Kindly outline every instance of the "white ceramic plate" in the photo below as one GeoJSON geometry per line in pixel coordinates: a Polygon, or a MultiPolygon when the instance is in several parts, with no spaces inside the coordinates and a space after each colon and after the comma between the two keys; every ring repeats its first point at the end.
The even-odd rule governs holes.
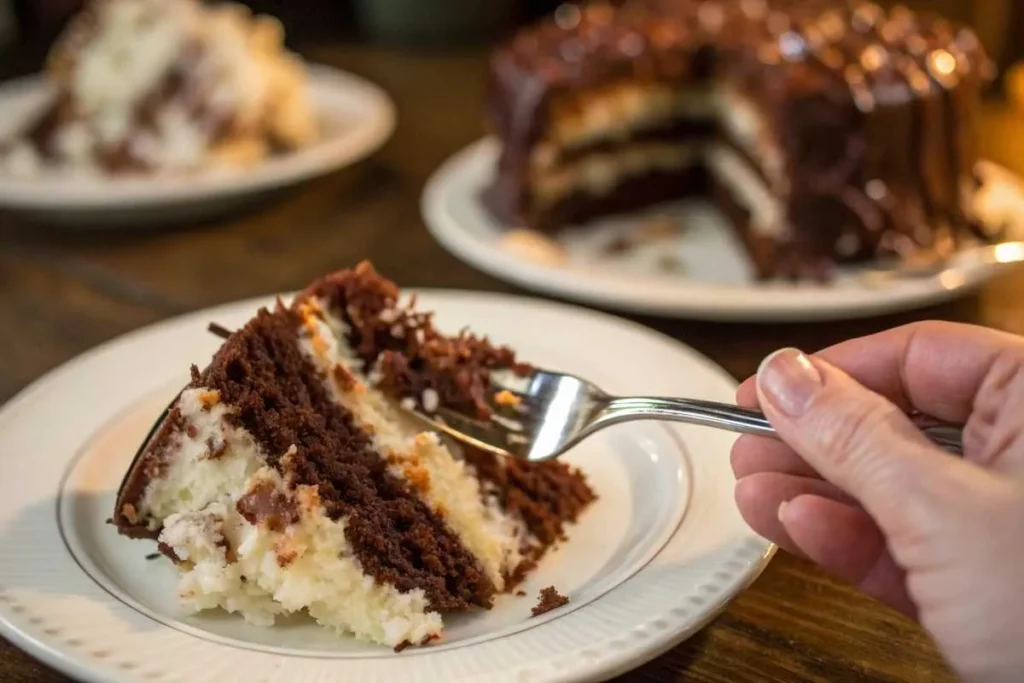
{"type": "MultiPolygon", "coordinates": [[[[163,559],[146,560],[153,543],[122,538],[106,523],[121,476],[150,424],[184,380],[183,368],[207,361],[220,342],[204,330],[211,320],[230,326],[242,324],[263,301],[250,301],[204,311],[148,328],[96,349],[39,380],[0,412],[0,632],[36,657],[81,680],[99,682],[213,683],[224,680],[306,683],[340,680],[392,682],[510,681],[518,683],[606,679],[658,655],[701,628],[762,571],[774,548],[744,525],[734,504],[728,452],[734,437],[708,429],[652,423],[625,424],[591,438],[569,455],[584,470],[600,497],[570,532],[570,540],[548,557],[524,587],[527,597],[501,596],[493,610],[452,619],[441,643],[400,653],[331,635],[300,617],[266,628],[253,627],[224,612],[184,616],[175,602],[175,570],[163,559]],[[530,619],[540,587],[554,585],[572,600],[567,607],[530,619]]],[[[520,298],[462,293],[424,292],[421,304],[437,311],[440,326],[455,330],[467,324],[519,349],[525,359],[588,376],[611,391],[691,395],[730,401],[736,383],[721,370],[684,346],[631,323],[576,308],[520,298]]]]}
{"type": "MultiPolygon", "coordinates": [[[[267,193],[342,168],[370,154],[391,136],[396,120],[394,105],[383,89],[359,77],[324,65],[309,65],[309,90],[325,133],[319,141],[303,149],[271,158],[250,169],[213,171],[179,176],[159,176],[113,179],[97,175],[65,175],[53,173],[23,179],[0,173],[0,208],[19,210],[45,221],[79,225],[116,225],[139,226],[204,218],[242,206],[267,193]]],[[[50,100],[51,88],[41,77],[33,76],[0,86],[0,141],[17,133],[50,100]]]]}
{"type": "MultiPolygon", "coordinates": [[[[950,269],[934,277],[891,280],[882,285],[862,278],[858,270],[847,271],[830,284],[755,282],[742,248],[718,213],[705,202],[669,203],[638,215],[595,222],[585,230],[569,231],[558,239],[563,259],[554,262],[542,251],[533,256],[511,246],[505,238],[509,231],[488,212],[479,197],[490,181],[498,151],[497,141],[486,138],[459,152],[439,169],[428,183],[422,200],[426,224],[437,240],[457,257],[497,277],[534,290],[600,306],[636,313],[721,320],[780,321],[835,319],[868,316],[933,304],[959,296],[991,279],[1001,268],[967,251],[955,260],[950,269]],[[651,243],[623,254],[610,254],[608,246],[615,238],[636,228],[638,222],[666,219],[685,225],[682,235],[651,243]],[[669,272],[662,266],[667,256],[677,265],[669,272]]],[[[1017,225],[1024,214],[1024,193],[1017,178],[1004,169],[985,162],[979,170],[990,182],[978,207],[990,221],[1012,217],[1017,225]]]]}

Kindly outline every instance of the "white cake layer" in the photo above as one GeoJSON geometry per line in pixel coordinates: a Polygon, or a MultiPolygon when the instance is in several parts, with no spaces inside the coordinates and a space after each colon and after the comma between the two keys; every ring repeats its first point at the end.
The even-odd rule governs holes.
{"type": "Polygon", "coordinates": [[[441,615],[430,611],[422,589],[403,593],[364,574],[345,537],[345,519],[328,519],[313,487],[288,487],[279,473],[266,466],[266,456],[248,433],[224,420],[231,408],[219,402],[216,392],[189,388],[177,402],[186,426],[178,443],[171,445],[165,474],[149,483],[139,512],[155,526],[164,526],[159,538],[182,560],[179,590],[183,606],[194,611],[216,608],[238,613],[253,624],[271,625],[277,615],[305,611],[321,624],[343,634],[394,647],[404,642],[420,643],[442,632],[441,615]],[[259,520],[251,524],[238,511],[238,502],[264,486],[283,498],[298,512],[298,520],[282,528],[259,520]]]}
{"type": "Polygon", "coordinates": [[[731,146],[715,142],[700,143],[696,142],[669,143],[661,142],[636,142],[611,151],[589,154],[570,164],[534,177],[533,183],[535,204],[542,209],[576,194],[602,197],[614,192],[625,182],[651,173],[680,171],[697,164],[706,164],[719,182],[724,183],[734,193],[737,200],[751,212],[751,229],[760,234],[777,238],[785,236],[789,230],[785,204],[772,192],[759,173],[731,146]]]}
{"type": "Polygon", "coordinates": [[[721,144],[714,144],[708,148],[706,158],[707,164],[718,181],[727,185],[733,193],[738,202],[746,207],[750,213],[750,228],[756,233],[775,238],[782,238],[788,233],[789,225],[786,216],[786,206],[769,188],[757,171],[734,148],[721,144]]]}
{"type": "Polygon", "coordinates": [[[682,89],[664,82],[623,82],[612,86],[574,96],[554,103],[549,121],[549,130],[543,141],[557,148],[568,149],[586,146],[603,140],[624,140],[638,131],[662,127],[678,118],[701,119],[714,119],[720,110],[715,93],[710,87],[682,89]]]}
{"type": "Polygon", "coordinates": [[[537,207],[549,206],[575,194],[586,194],[598,197],[608,195],[628,179],[643,176],[656,171],[674,172],[690,167],[700,160],[704,144],[692,142],[672,142],[652,141],[631,143],[610,151],[590,153],[573,162],[548,170],[535,173],[531,178],[532,196],[537,207]]]}
{"type": "Polygon", "coordinates": [[[716,122],[733,142],[759,163],[767,177],[781,181],[784,173],[784,158],[781,150],[767,128],[764,118],[753,101],[727,85],[702,86],[682,88],[665,83],[626,83],[576,96],[571,102],[553,107],[546,133],[531,152],[531,171],[535,173],[555,169],[563,152],[600,143],[617,142],[629,145],[631,137],[646,130],[662,129],[677,121],[716,122]]]}

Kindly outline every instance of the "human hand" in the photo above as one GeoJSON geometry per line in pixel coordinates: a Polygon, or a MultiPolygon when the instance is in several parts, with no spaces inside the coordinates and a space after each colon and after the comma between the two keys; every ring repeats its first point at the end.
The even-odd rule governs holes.
{"type": "Polygon", "coordinates": [[[857,585],[861,590],[917,619],[929,631],[955,670],[967,681],[1024,681],[1024,365],[1024,339],[982,328],[946,323],[920,323],[840,344],[810,357],[790,348],[764,360],[757,376],[746,381],[737,392],[740,405],[762,407],[784,443],[754,436],[742,436],[733,447],[732,464],[738,480],[735,493],[741,513],[754,530],[793,553],[808,558],[857,585]],[[963,459],[950,456],[928,441],[905,415],[915,410],[947,422],[965,425],[963,459]]]}

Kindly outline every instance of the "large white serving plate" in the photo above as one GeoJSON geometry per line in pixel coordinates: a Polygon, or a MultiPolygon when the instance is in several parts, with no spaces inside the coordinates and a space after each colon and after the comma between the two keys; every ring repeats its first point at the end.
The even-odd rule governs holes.
{"type": "MultiPolygon", "coordinates": [[[[716,210],[702,202],[669,203],[635,215],[597,221],[582,230],[566,231],[558,240],[562,258],[555,260],[538,250],[535,257],[518,248],[513,249],[506,238],[510,228],[500,223],[481,202],[481,194],[491,181],[498,152],[497,140],[486,138],[475,143],[449,159],[428,182],[421,202],[426,223],[437,240],[457,257],[490,274],[535,291],[630,313],[730,321],[801,321],[863,317],[926,306],[962,296],[998,275],[1005,266],[988,254],[968,251],[954,258],[947,269],[932,276],[896,279],[866,277],[863,269],[848,269],[830,283],[757,282],[742,248],[716,210]],[[665,219],[686,226],[680,235],[622,253],[610,254],[607,246],[616,236],[634,231],[639,223],[665,219]],[[669,272],[659,265],[667,256],[680,265],[669,272]]],[[[1018,233],[1024,214],[1024,192],[1018,178],[1003,168],[984,162],[978,169],[987,182],[977,207],[986,220],[1001,224],[1008,220],[1018,233]]],[[[1024,248],[1018,244],[1008,246],[1002,260],[1020,259],[1024,248]]]]}
{"type": "MultiPolygon", "coordinates": [[[[450,619],[441,642],[399,653],[325,632],[303,616],[260,629],[220,611],[187,615],[175,601],[176,572],[164,558],[148,559],[153,543],[122,538],[107,522],[121,477],[150,425],[184,381],[190,363],[205,364],[220,342],[205,330],[211,320],[230,327],[243,324],[264,301],[246,301],[200,312],[147,328],[102,346],[44,377],[0,411],[0,632],[33,655],[80,680],[209,683],[226,680],[308,682],[339,680],[380,681],[539,681],[602,680],[647,661],[700,629],[762,571],[774,548],[747,527],[736,510],[728,454],[734,436],[709,429],[651,422],[622,425],[587,440],[567,456],[586,474],[600,498],[570,531],[570,539],[545,560],[524,586],[527,596],[503,595],[492,609],[450,619]],[[529,617],[540,588],[550,584],[571,598],[570,605],[536,618],[529,617]]],[[[731,401],[736,383],[720,369],[687,347],[634,324],[578,308],[509,296],[431,291],[419,293],[422,308],[435,311],[441,328],[455,330],[467,325],[517,349],[525,360],[583,375],[614,392],[697,396],[712,400],[731,401]]]]}

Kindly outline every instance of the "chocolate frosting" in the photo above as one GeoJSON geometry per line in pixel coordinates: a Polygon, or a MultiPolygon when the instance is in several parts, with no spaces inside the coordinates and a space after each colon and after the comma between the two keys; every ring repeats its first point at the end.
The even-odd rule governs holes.
{"type": "Polygon", "coordinates": [[[857,260],[893,254],[906,255],[978,232],[967,207],[975,187],[972,171],[977,156],[972,128],[981,90],[995,74],[974,32],[937,17],[855,0],[631,0],[561,6],[551,17],[524,30],[492,54],[487,109],[490,126],[503,144],[496,177],[485,199],[502,220],[544,229],[554,228],[530,202],[529,161],[534,145],[544,137],[551,103],[564,95],[619,81],[663,81],[686,87],[710,81],[727,84],[758,105],[786,159],[789,186],[779,192],[788,204],[789,241],[815,261],[857,260]],[[835,249],[840,236],[852,236],[853,251],[835,249]]]}

